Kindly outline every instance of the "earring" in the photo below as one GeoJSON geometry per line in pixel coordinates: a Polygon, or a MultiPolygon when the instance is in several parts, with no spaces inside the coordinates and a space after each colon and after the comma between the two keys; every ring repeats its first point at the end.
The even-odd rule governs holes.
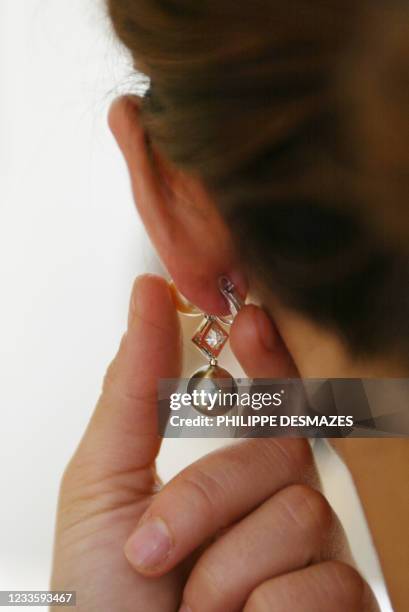
{"type": "Polygon", "coordinates": [[[235,289],[234,285],[227,277],[222,277],[219,281],[219,289],[229,305],[230,316],[217,316],[204,313],[186,300],[176,289],[172,281],[171,286],[179,312],[189,316],[201,316],[205,317],[192,338],[192,342],[208,360],[208,364],[196,371],[191,377],[186,390],[194,400],[194,408],[203,414],[218,416],[228,413],[236,404],[237,385],[232,375],[226,370],[218,365],[217,359],[228,339],[229,335],[225,328],[231,325],[236,315],[244,303],[235,289]],[[225,403],[226,398],[230,398],[230,403],[225,403]]]}

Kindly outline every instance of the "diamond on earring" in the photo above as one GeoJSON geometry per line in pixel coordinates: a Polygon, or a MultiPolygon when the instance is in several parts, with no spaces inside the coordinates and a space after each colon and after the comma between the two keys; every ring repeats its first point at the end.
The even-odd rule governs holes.
{"type": "MultiPolygon", "coordinates": [[[[187,389],[188,393],[198,392],[216,396],[216,401],[212,402],[212,414],[216,416],[225,414],[233,408],[236,404],[225,405],[223,399],[228,396],[231,398],[237,394],[237,385],[235,380],[228,371],[218,366],[217,359],[228,339],[229,335],[223,326],[231,325],[235,316],[243,305],[243,301],[236,291],[233,283],[227,277],[222,277],[219,282],[219,290],[226,300],[231,314],[225,317],[202,313],[204,319],[192,338],[194,344],[209,361],[208,365],[204,366],[195,372],[190,378],[187,389]]],[[[192,305],[187,305],[186,301],[176,295],[175,301],[180,312],[189,316],[200,314],[197,308],[192,305]]],[[[202,403],[195,404],[194,408],[203,414],[209,414],[209,405],[205,398],[202,403]]],[[[177,291],[173,284],[172,290],[177,291]]]]}
{"type": "Polygon", "coordinates": [[[206,316],[204,320],[196,332],[192,339],[193,343],[202,351],[206,357],[216,359],[220,353],[228,339],[228,334],[221,326],[213,316],[206,316]]]}

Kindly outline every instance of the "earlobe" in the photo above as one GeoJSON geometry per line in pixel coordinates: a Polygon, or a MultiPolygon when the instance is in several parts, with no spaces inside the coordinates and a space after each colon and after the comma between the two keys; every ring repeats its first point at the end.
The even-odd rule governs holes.
{"type": "Polygon", "coordinates": [[[179,289],[186,298],[204,311],[213,314],[227,314],[226,304],[218,289],[218,280],[222,275],[231,278],[241,295],[245,296],[247,289],[246,281],[238,263],[230,232],[204,187],[198,179],[187,175],[172,166],[153,147],[151,156],[148,150],[145,133],[139,117],[140,99],[130,96],[114,101],[109,114],[109,125],[128,165],[136,207],[159,256],[179,289]]]}

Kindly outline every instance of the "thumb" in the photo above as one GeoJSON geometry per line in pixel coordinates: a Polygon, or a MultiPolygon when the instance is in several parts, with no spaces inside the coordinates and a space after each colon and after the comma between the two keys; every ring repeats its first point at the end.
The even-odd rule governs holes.
{"type": "Polygon", "coordinates": [[[293,360],[276,327],[264,310],[255,305],[251,304],[241,309],[235,319],[231,330],[230,339],[231,348],[247,375],[252,378],[287,378],[300,377],[293,360]]]}
{"type": "Polygon", "coordinates": [[[164,279],[151,275],[143,275],[136,280],[132,291],[127,330],[121,341],[120,347],[105,376],[102,393],[90,422],[73,460],[82,466],[86,465],[87,477],[99,479],[148,467],[154,462],[161,446],[158,431],[157,396],[157,384],[159,378],[179,378],[182,358],[180,325],[168,283],[164,279]]]}

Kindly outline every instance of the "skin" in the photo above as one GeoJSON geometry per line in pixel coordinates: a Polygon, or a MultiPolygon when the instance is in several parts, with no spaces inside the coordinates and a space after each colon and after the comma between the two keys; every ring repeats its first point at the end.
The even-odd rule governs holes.
{"type": "MultiPolygon", "coordinates": [[[[119,610],[217,612],[244,611],[371,612],[379,610],[370,590],[354,566],[341,526],[319,489],[319,482],[308,442],[297,439],[245,440],[200,459],[163,487],[154,468],[160,445],[156,432],[156,379],[179,377],[181,369],[181,337],[176,308],[165,280],[148,275],[137,279],[132,293],[127,332],[107,373],[96,411],[63,478],[58,509],[52,588],[78,590],[78,610],[115,612],[119,610]]],[[[226,315],[226,305],[217,288],[217,278],[228,274],[244,297],[249,286],[236,257],[229,231],[199,179],[182,173],[155,153],[150,159],[138,112],[138,99],[126,97],[114,103],[108,120],[128,166],[136,205],[155,247],[181,292],[203,311],[226,315]]],[[[337,338],[314,329],[306,322],[272,303],[268,316],[259,306],[246,306],[237,317],[231,331],[231,345],[249,376],[276,377],[305,375],[307,366],[325,376],[317,343],[323,347],[327,372],[348,365],[348,377],[355,368],[337,338]],[[301,341],[296,343],[301,324],[305,329],[301,341]]],[[[354,476],[360,473],[359,448],[341,449],[354,476]]],[[[401,606],[402,586],[399,579],[389,584],[396,606],[401,606]]],[[[368,511],[368,518],[383,524],[388,517],[380,510],[375,517],[368,511]]],[[[387,566],[390,560],[381,547],[384,534],[379,534],[378,549],[387,566]]],[[[371,492],[364,492],[361,499],[371,507],[371,492]]],[[[393,467],[399,489],[399,472],[395,460],[393,467]]],[[[379,461],[389,462],[387,451],[379,461]]],[[[376,486],[382,491],[382,476],[376,486]]]]}

